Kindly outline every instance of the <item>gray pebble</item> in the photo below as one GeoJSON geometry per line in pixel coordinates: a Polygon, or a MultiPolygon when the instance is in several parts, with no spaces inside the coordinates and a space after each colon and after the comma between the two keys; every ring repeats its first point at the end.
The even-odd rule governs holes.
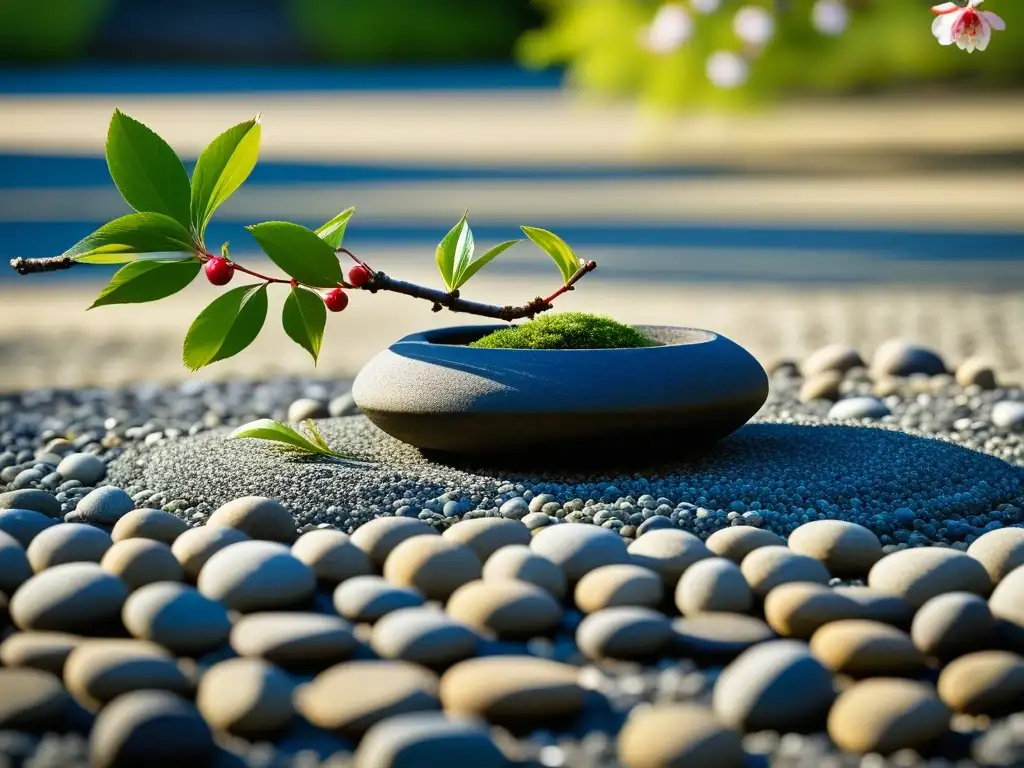
{"type": "Polygon", "coordinates": [[[16,625],[23,630],[69,632],[94,631],[105,623],[119,619],[122,606],[128,594],[127,586],[119,579],[107,573],[96,563],[76,562],[55,566],[35,575],[23,584],[10,601],[10,614],[16,625]]]}
{"type": "Polygon", "coordinates": [[[294,423],[304,422],[307,419],[319,419],[328,417],[330,415],[327,404],[321,401],[312,398],[304,397],[292,402],[288,408],[287,415],[287,421],[294,423]]]}
{"type": "Polygon", "coordinates": [[[372,727],[361,741],[354,757],[359,768],[421,768],[444,765],[448,768],[508,768],[510,762],[492,739],[484,722],[447,716],[440,713],[415,713],[395,716],[372,727]]]}
{"type": "Polygon", "coordinates": [[[999,428],[1014,431],[1024,430],[1024,402],[1004,400],[996,403],[992,409],[992,423],[999,428]]]}
{"type": "Polygon", "coordinates": [[[154,642],[181,656],[195,656],[219,647],[227,640],[231,627],[225,608],[219,603],[204,596],[191,586],[172,582],[159,582],[144,586],[132,593],[125,602],[122,611],[122,621],[133,637],[154,642]]]}
{"type": "Polygon", "coordinates": [[[17,509],[2,509],[0,513],[0,532],[4,532],[19,542],[22,546],[27,548],[35,537],[44,530],[57,525],[58,521],[41,513],[29,510],[17,509]]]}
{"type": "Polygon", "coordinates": [[[57,473],[66,480],[76,480],[87,486],[94,486],[105,477],[107,470],[106,463],[95,455],[84,453],[73,453],[64,457],[57,466],[57,473]]]}
{"type": "Polygon", "coordinates": [[[823,721],[835,696],[831,673],[811,654],[806,644],[795,640],[775,640],[756,645],[743,653],[724,669],[714,685],[713,704],[715,712],[724,723],[748,731],[772,730],[783,731],[808,729],[823,721]]]}
{"type": "Polygon", "coordinates": [[[366,575],[351,578],[338,585],[333,594],[333,603],[338,613],[350,621],[372,623],[391,612],[396,610],[421,606],[425,602],[422,594],[413,588],[394,585],[375,575],[366,575]]]}
{"type": "Polygon", "coordinates": [[[167,691],[133,691],[117,698],[106,707],[97,718],[91,734],[90,755],[93,768],[112,768],[125,765],[165,766],[202,765],[213,755],[216,747],[209,727],[193,704],[167,691]]]}
{"type": "Polygon", "coordinates": [[[890,415],[891,411],[885,404],[876,398],[867,396],[843,399],[837,402],[831,407],[828,413],[828,418],[835,420],[879,419],[890,415]]]}
{"type": "Polygon", "coordinates": [[[119,519],[135,508],[133,500],[124,490],[113,486],[104,486],[91,491],[80,500],[75,510],[83,521],[100,525],[111,526],[115,525],[119,519]]]}
{"type": "Polygon", "coordinates": [[[27,489],[0,493],[0,510],[13,509],[29,510],[40,513],[52,518],[61,518],[61,507],[52,494],[43,491],[27,489]]]}
{"type": "Polygon", "coordinates": [[[341,417],[357,415],[361,412],[355,402],[350,391],[331,400],[328,405],[328,412],[331,417],[341,417]]]}
{"type": "Polygon", "coordinates": [[[312,598],[316,585],[316,578],[311,568],[293,556],[286,545],[275,542],[250,540],[232,544],[216,552],[209,558],[199,574],[197,585],[202,594],[223,604],[230,609],[247,612],[297,607],[312,598]]]}
{"type": "Polygon", "coordinates": [[[479,637],[469,628],[453,619],[439,609],[428,606],[398,609],[389,613],[374,625],[371,641],[372,649],[383,658],[410,661],[431,668],[442,668],[475,654],[479,637]]]}

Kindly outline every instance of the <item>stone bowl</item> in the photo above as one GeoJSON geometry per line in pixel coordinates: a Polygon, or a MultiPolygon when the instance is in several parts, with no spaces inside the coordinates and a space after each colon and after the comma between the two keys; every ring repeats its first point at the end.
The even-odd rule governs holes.
{"type": "Polygon", "coordinates": [[[546,449],[579,451],[602,445],[618,454],[652,438],[668,438],[674,445],[700,449],[738,429],[756,413],[768,396],[768,376],[752,355],[731,340],[710,331],[670,326],[635,326],[663,346],[643,348],[529,350],[473,348],[465,345],[507,325],[479,325],[436,329],[406,336],[372,358],[356,377],[352,392],[356,404],[377,427],[394,437],[426,451],[461,455],[518,454],[546,449]]]}

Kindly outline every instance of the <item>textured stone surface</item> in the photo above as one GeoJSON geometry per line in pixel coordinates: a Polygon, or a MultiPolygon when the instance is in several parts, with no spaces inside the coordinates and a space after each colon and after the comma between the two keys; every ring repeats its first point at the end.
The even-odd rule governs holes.
{"type": "Polygon", "coordinates": [[[474,766],[472,768],[508,768],[508,760],[492,739],[484,723],[431,712],[396,715],[371,727],[358,746],[355,757],[356,763],[361,768],[414,768],[430,765],[474,766]]]}
{"type": "Polygon", "coordinates": [[[709,709],[691,704],[665,704],[638,711],[629,717],[619,737],[618,754],[624,768],[659,768],[663,766],[686,766],[690,768],[740,768],[746,761],[739,732],[722,724],[709,709]]]}
{"type": "Polygon", "coordinates": [[[721,611],[743,613],[751,608],[753,601],[752,593],[739,567],[731,561],[724,558],[707,558],[691,565],[678,581],[674,596],[676,606],[684,616],[692,616],[700,613],[721,611]]]}
{"type": "MultiPolygon", "coordinates": [[[[718,444],[706,456],[687,462],[669,462],[645,472],[641,487],[654,496],[662,495],[674,501],[709,498],[707,515],[694,509],[684,516],[685,527],[707,537],[727,525],[725,506],[749,493],[768,494],[772,509],[763,522],[770,532],[785,535],[809,519],[808,506],[829,510],[827,514],[864,525],[878,535],[926,537],[913,525],[916,520],[930,520],[937,529],[941,517],[987,515],[1001,503],[1011,502],[1021,494],[1021,470],[996,458],[946,442],[887,429],[804,423],[752,423],[718,444]],[[908,518],[895,515],[910,504],[921,508],[908,518]],[[836,484],[835,477],[848,478],[845,484],[836,484]]],[[[111,465],[114,478],[123,484],[142,483],[176,498],[194,499],[198,510],[208,512],[240,493],[276,497],[294,513],[324,516],[352,534],[355,543],[380,525],[416,526],[420,533],[435,533],[431,525],[413,518],[377,516],[394,514],[396,492],[427,501],[478,494],[481,499],[501,497],[507,484],[525,483],[542,492],[551,491],[613,504],[636,480],[635,466],[616,471],[556,472],[548,465],[526,473],[498,467],[467,469],[430,460],[373,428],[362,416],[321,422],[325,439],[378,463],[369,467],[281,460],[280,453],[255,441],[224,441],[222,432],[214,431],[140,451],[132,449],[111,465]],[[330,508],[363,510],[353,517],[326,512],[330,508]],[[215,463],[207,459],[212,452],[220,458],[215,463]]],[[[564,527],[558,525],[542,528],[532,543],[564,527]]],[[[370,557],[380,566],[393,543],[370,557]]],[[[961,538],[967,533],[961,525],[956,531],[961,538]]]]}
{"type": "Polygon", "coordinates": [[[991,580],[985,568],[976,560],[961,552],[948,549],[930,548],[907,549],[888,555],[873,566],[868,575],[868,585],[875,589],[904,597],[917,609],[930,599],[940,594],[952,591],[966,591],[985,596],[991,591],[991,580]]]}
{"type": "Polygon", "coordinates": [[[118,578],[105,572],[96,563],[67,563],[50,568],[34,576],[22,585],[10,601],[10,613],[15,625],[24,630],[46,630],[64,632],[94,631],[119,618],[122,606],[128,594],[127,586],[118,578]]]}
{"type": "Polygon", "coordinates": [[[229,527],[240,530],[251,538],[281,542],[287,544],[293,543],[297,537],[295,523],[290,513],[274,499],[255,496],[248,496],[235,499],[219,507],[209,518],[206,523],[210,528],[229,527]]]}
{"type": "Polygon", "coordinates": [[[483,566],[482,575],[483,580],[496,580],[513,579],[528,582],[540,587],[560,599],[566,594],[567,588],[565,574],[561,567],[545,557],[533,551],[525,545],[512,545],[503,547],[492,555],[483,566]]]}
{"type": "Polygon", "coordinates": [[[316,584],[316,579],[311,568],[293,556],[287,546],[276,542],[250,540],[233,544],[214,553],[203,567],[198,580],[198,589],[202,594],[223,604],[229,608],[245,612],[296,607],[312,597],[316,584]]]}
{"type": "Polygon", "coordinates": [[[843,619],[828,623],[817,630],[811,638],[810,645],[811,652],[828,667],[838,673],[857,677],[913,674],[923,669],[926,663],[925,654],[914,645],[909,635],[902,631],[883,623],[862,619],[843,619]]]}
{"type": "Polygon", "coordinates": [[[457,589],[448,600],[446,610],[453,617],[476,629],[490,631],[503,638],[528,638],[549,634],[559,626],[563,613],[562,605],[548,592],[530,583],[513,580],[475,580],[467,583],[457,589]]]}
{"type": "Polygon", "coordinates": [[[343,663],[322,672],[310,683],[300,688],[296,696],[296,704],[303,715],[316,725],[352,738],[359,738],[373,725],[389,717],[401,714],[440,709],[438,676],[421,666],[405,661],[377,660],[362,660],[343,663]],[[337,696],[338,691],[361,691],[361,696],[337,696]]]}
{"type": "Polygon", "coordinates": [[[196,695],[196,704],[206,722],[218,730],[253,737],[277,735],[291,721],[295,713],[292,701],[294,685],[290,677],[265,660],[256,658],[237,658],[223,661],[210,668],[202,677],[196,695]]]}
{"type": "Polygon", "coordinates": [[[867,574],[870,569],[882,556],[882,546],[877,536],[865,527],[843,520],[819,520],[802,525],[791,533],[787,543],[794,552],[812,557],[821,561],[832,575],[842,578],[861,577],[867,574]]]}
{"type": "Polygon", "coordinates": [[[120,695],[138,690],[164,690],[183,695],[192,695],[194,682],[182,671],[172,653],[155,644],[141,640],[96,639],[82,642],[69,654],[64,667],[64,679],[68,690],[77,701],[89,709],[97,711],[120,695]]]}
{"type": "Polygon", "coordinates": [[[313,569],[319,582],[330,585],[337,584],[355,576],[368,575],[372,573],[372,567],[368,556],[351,541],[350,537],[340,531],[329,529],[319,529],[302,534],[291,547],[292,555],[313,569]]]}
{"type": "MultiPolygon", "coordinates": [[[[445,341],[478,338],[503,325],[461,327],[406,336],[376,356],[361,369],[351,390],[357,404],[380,428],[403,441],[422,448],[476,455],[489,451],[524,451],[557,442],[566,443],[595,437],[661,433],[703,443],[724,436],[742,425],[760,408],[768,394],[768,378],[755,358],[732,341],[707,331],[661,327],[640,327],[665,345],[651,348],[590,350],[529,350],[479,349],[445,341]],[[583,365],[590,372],[593,385],[581,391],[573,375],[583,365]],[[541,413],[550,428],[537,431],[531,423],[541,413]],[[638,380],[631,371],[642,368],[648,375],[638,380]],[[502,434],[500,444],[489,439],[489,434],[502,434]]],[[[577,442],[576,450],[586,450],[587,442],[577,442]]]]}
{"type": "Polygon", "coordinates": [[[965,655],[949,663],[941,672],[938,682],[938,693],[945,704],[955,711],[973,715],[996,715],[1020,710],[1024,703],[1024,658],[1017,654],[998,650],[986,650],[965,655]]]}
{"type": "Polygon", "coordinates": [[[179,655],[189,656],[212,650],[227,641],[231,625],[225,608],[219,603],[204,596],[191,586],[168,582],[147,585],[133,592],[125,602],[122,611],[122,621],[135,638],[149,640],[165,647],[179,655]]]}
{"type": "Polygon", "coordinates": [[[827,713],[835,695],[831,676],[827,669],[811,655],[806,645],[795,640],[776,640],[756,645],[743,653],[722,672],[714,686],[713,707],[716,714],[724,723],[750,731],[767,730],[800,730],[812,727],[827,713]]]}
{"type": "Polygon", "coordinates": [[[121,765],[152,764],[155,755],[160,755],[162,763],[169,765],[200,765],[212,757],[215,747],[211,731],[193,704],[171,693],[162,691],[138,691],[121,696],[104,709],[95,722],[90,742],[91,765],[97,768],[114,768],[121,765]]]}
{"type": "Polygon", "coordinates": [[[658,608],[663,598],[664,590],[661,578],[656,572],[637,565],[619,564],[600,567],[588,573],[577,583],[574,594],[576,606],[586,614],[610,607],[631,605],[658,608]]]}
{"type": "Polygon", "coordinates": [[[388,556],[384,566],[384,578],[397,585],[414,588],[430,599],[445,600],[460,586],[481,576],[481,564],[479,558],[469,547],[439,536],[419,537],[410,538],[396,546],[388,556]]]}
{"type": "Polygon", "coordinates": [[[69,704],[69,698],[59,678],[49,672],[28,668],[12,669],[0,668],[0,716],[0,728],[6,729],[25,728],[46,728],[58,722],[69,704]]]}
{"type": "Polygon", "coordinates": [[[542,723],[546,720],[576,715],[584,706],[585,692],[578,682],[578,671],[574,666],[528,656],[498,656],[472,659],[458,663],[445,672],[440,681],[440,698],[446,712],[480,716],[492,723],[523,721],[542,723]]]}
{"type": "Polygon", "coordinates": [[[914,749],[942,736],[948,728],[950,712],[942,703],[931,686],[915,681],[887,678],[876,678],[857,683],[839,696],[828,716],[828,733],[842,749],[857,753],[876,752],[887,754],[903,749],[914,749]]]}

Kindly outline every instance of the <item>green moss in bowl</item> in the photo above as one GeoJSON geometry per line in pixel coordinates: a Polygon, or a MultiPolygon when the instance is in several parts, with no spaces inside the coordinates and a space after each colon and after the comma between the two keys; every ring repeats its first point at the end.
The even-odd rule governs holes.
{"type": "Polygon", "coordinates": [[[610,318],[582,313],[543,314],[526,323],[493,332],[468,345],[472,347],[512,349],[596,349],[652,347],[660,345],[631,326],[620,323],[610,318]]]}

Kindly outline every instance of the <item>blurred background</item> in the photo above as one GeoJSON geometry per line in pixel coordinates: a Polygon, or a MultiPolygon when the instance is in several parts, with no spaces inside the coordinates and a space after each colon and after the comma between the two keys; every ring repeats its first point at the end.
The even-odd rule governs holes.
{"type": "MultiPolygon", "coordinates": [[[[851,342],[868,354],[885,338],[901,336],[939,347],[952,364],[973,353],[990,357],[1011,380],[1024,378],[1024,10],[1019,0],[988,0],[984,6],[1007,21],[985,52],[968,53],[936,43],[924,0],[144,0],[0,0],[0,257],[55,255],[127,208],[110,181],[102,154],[107,123],[115,106],[146,123],[175,146],[189,167],[211,137],[262,111],[262,159],[246,185],[217,213],[206,242],[230,241],[234,259],[262,266],[243,224],[284,218],[315,227],[349,205],[357,207],[345,243],[379,270],[414,281],[438,285],[432,249],[467,207],[479,247],[515,237],[520,223],[552,228],[600,268],[564,299],[561,308],[609,313],[622,320],[710,327],[745,345],[766,364],[779,357],[799,357],[828,341],[851,342]]],[[[68,272],[22,277],[0,269],[0,390],[184,379],[179,346],[189,323],[218,290],[200,281],[167,301],[84,312],[113,269],[83,266],[68,272]]],[[[466,320],[405,297],[357,295],[344,315],[331,316],[319,368],[279,330],[279,295],[261,337],[249,351],[200,373],[204,377],[299,375],[351,377],[372,354],[407,332],[466,320]]],[[[481,272],[463,293],[486,302],[518,303],[557,287],[557,270],[542,254],[523,243],[481,272]]]]}

